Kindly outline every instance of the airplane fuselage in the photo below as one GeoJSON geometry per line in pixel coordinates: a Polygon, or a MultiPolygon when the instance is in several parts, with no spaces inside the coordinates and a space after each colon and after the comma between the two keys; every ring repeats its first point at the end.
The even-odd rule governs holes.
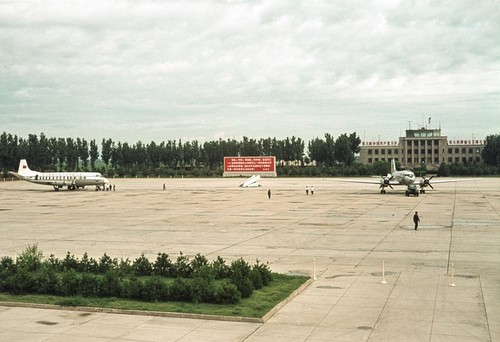
{"type": "Polygon", "coordinates": [[[24,180],[34,183],[45,185],[51,185],[55,187],[61,188],[67,186],[69,189],[82,188],[86,186],[101,186],[108,182],[100,173],[82,172],[69,172],[47,173],[42,173],[40,172],[36,174],[31,176],[25,176],[24,180]]]}
{"type": "Polygon", "coordinates": [[[8,172],[11,174],[22,180],[23,180],[33,183],[44,185],[49,185],[53,186],[55,190],[59,190],[61,188],[66,186],[70,190],[74,190],[78,188],[83,188],[86,186],[96,186],[96,189],[100,189],[100,187],[110,183],[109,181],[99,173],[95,172],[39,172],[30,170],[25,159],[20,161],[18,172],[8,172]]]}
{"type": "Polygon", "coordinates": [[[398,182],[398,183],[402,185],[406,185],[413,184],[415,181],[415,176],[413,172],[409,171],[397,171],[392,175],[394,180],[398,182]]]}

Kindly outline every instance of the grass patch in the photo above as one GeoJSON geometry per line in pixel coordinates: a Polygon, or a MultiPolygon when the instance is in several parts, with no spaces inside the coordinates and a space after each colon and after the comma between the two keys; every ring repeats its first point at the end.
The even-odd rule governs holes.
{"type": "Polygon", "coordinates": [[[115,298],[89,298],[78,296],[68,297],[44,295],[13,295],[5,293],[0,293],[0,301],[17,302],[41,304],[48,304],[66,306],[78,306],[95,307],[111,309],[119,309],[184,313],[229,316],[236,316],[256,318],[261,318],[274,307],[290,295],[294,291],[307,281],[310,277],[300,276],[291,276],[273,273],[272,280],[269,285],[253,292],[252,297],[243,299],[237,304],[214,304],[183,302],[148,302],[115,298]]]}

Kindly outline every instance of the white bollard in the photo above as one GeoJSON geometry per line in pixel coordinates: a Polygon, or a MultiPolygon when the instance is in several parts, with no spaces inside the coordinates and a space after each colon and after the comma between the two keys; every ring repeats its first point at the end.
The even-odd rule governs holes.
{"type": "Polygon", "coordinates": [[[312,275],[313,280],[317,280],[316,274],[315,263],[315,258],[313,258],[313,273],[312,271],[313,275],[312,273],[313,277],[312,275]]]}
{"type": "Polygon", "coordinates": [[[379,283],[383,284],[387,284],[387,282],[385,278],[385,264],[383,260],[382,263],[382,281],[379,283]]]}
{"type": "Polygon", "coordinates": [[[451,267],[451,283],[448,285],[451,287],[455,287],[456,285],[454,279],[454,265],[452,262],[451,267]]]}

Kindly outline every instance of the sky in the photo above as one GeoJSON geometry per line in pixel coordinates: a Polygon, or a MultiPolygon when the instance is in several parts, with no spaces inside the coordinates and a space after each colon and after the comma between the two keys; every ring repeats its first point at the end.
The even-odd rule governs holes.
{"type": "Polygon", "coordinates": [[[500,2],[496,0],[353,1],[226,1],[204,0],[197,1],[19,0],[0,0],[0,131],[21,136],[44,133],[47,137],[66,137],[148,143],[179,139],[205,141],[222,139],[299,137],[306,141],[328,134],[357,133],[363,141],[396,140],[409,128],[438,128],[451,139],[483,139],[488,135],[500,133],[500,2]]]}

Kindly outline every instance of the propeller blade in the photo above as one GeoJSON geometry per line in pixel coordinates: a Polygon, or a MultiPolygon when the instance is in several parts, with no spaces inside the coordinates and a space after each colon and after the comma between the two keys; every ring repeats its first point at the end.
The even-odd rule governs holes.
{"type": "Polygon", "coordinates": [[[433,186],[429,183],[428,185],[434,190],[433,186]]]}
{"type": "Polygon", "coordinates": [[[388,184],[388,186],[392,189],[393,189],[392,185],[388,184]]]}

